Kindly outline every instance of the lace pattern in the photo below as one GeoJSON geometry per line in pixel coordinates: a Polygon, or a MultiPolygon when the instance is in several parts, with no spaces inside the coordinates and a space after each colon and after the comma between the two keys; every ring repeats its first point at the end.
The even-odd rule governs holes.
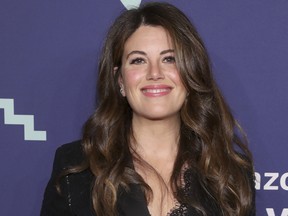
{"type": "Polygon", "coordinates": [[[186,205],[182,204],[181,205],[178,201],[176,205],[168,214],[167,212],[167,216],[187,216],[187,209],[186,205]]]}
{"type": "MultiPolygon", "coordinates": [[[[175,208],[174,206],[168,214],[167,212],[167,216],[188,216],[187,206],[184,204],[179,203],[176,199],[175,202],[175,208]]],[[[188,195],[188,193],[191,189],[190,176],[191,173],[190,173],[188,168],[186,168],[183,172],[183,176],[181,180],[183,185],[183,189],[185,194],[188,195]]]]}

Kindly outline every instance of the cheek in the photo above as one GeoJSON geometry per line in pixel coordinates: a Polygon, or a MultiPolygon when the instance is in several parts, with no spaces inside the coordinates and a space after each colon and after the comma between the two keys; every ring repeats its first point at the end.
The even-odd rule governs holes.
{"type": "Polygon", "coordinates": [[[122,78],[123,76],[123,82],[124,86],[126,89],[133,88],[137,87],[137,86],[141,80],[143,76],[142,75],[141,71],[137,70],[133,69],[135,70],[125,70],[124,68],[123,73],[122,78]]]}
{"type": "Polygon", "coordinates": [[[178,71],[174,71],[170,73],[169,76],[172,81],[177,85],[179,86],[183,86],[184,89],[184,86],[178,71]]]}

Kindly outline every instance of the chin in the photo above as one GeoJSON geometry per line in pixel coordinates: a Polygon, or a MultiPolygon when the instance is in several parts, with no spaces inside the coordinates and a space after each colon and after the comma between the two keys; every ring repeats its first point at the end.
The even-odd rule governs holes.
{"type": "Polygon", "coordinates": [[[179,117],[179,112],[175,113],[164,113],[163,111],[161,112],[155,112],[147,114],[144,114],[142,117],[147,119],[148,120],[160,121],[161,120],[178,119],[179,117]]]}

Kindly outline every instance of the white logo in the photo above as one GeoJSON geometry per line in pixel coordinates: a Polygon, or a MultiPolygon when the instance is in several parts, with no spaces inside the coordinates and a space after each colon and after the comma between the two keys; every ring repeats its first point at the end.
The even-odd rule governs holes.
{"type": "Polygon", "coordinates": [[[39,141],[45,141],[47,140],[47,136],[46,131],[35,131],[34,128],[34,115],[15,115],[14,112],[14,99],[8,99],[0,98],[0,108],[4,109],[4,124],[9,125],[23,125],[24,127],[24,140],[39,141]]]}
{"type": "MultiPolygon", "coordinates": [[[[267,215],[270,216],[276,216],[273,208],[266,208],[267,215]]],[[[282,211],[281,216],[288,216],[288,208],[284,208],[282,211]]]]}
{"type": "Polygon", "coordinates": [[[284,173],[281,176],[280,173],[274,172],[265,172],[261,177],[260,173],[256,172],[255,173],[255,188],[258,190],[262,189],[265,190],[278,190],[282,188],[284,190],[288,190],[288,172],[284,173]]]}
{"type": "Polygon", "coordinates": [[[127,10],[133,9],[134,8],[138,8],[140,6],[141,2],[141,0],[120,0],[123,5],[124,5],[127,10]]]}

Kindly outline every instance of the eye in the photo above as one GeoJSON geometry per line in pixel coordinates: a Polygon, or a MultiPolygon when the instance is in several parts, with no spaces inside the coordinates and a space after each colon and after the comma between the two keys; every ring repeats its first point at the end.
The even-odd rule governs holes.
{"type": "Polygon", "coordinates": [[[145,60],[142,58],[137,57],[137,58],[132,59],[130,62],[130,64],[136,64],[137,65],[145,63],[145,60]]]}
{"type": "Polygon", "coordinates": [[[173,56],[168,56],[164,58],[163,61],[163,62],[168,63],[175,63],[175,57],[173,56]]]}

